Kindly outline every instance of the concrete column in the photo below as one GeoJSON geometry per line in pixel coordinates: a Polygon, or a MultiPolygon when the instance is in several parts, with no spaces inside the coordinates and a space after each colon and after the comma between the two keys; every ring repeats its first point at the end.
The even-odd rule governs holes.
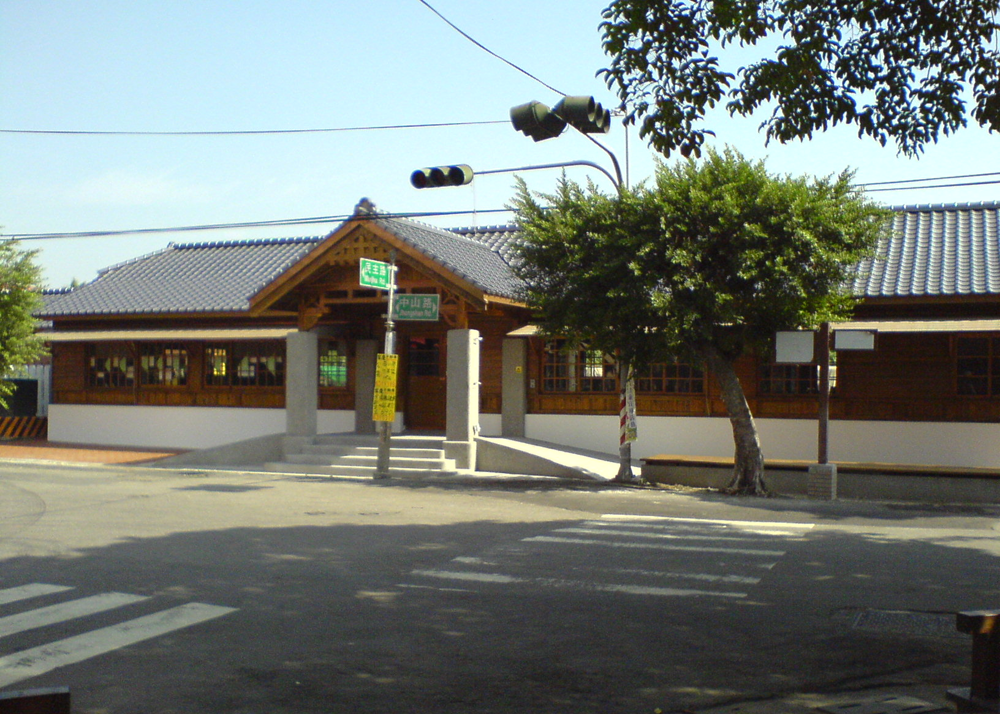
{"type": "Polygon", "coordinates": [[[315,436],[317,432],[318,388],[318,335],[314,332],[297,331],[289,334],[286,339],[286,435],[290,437],[308,437],[315,436]]]}
{"type": "Polygon", "coordinates": [[[480,352],[479,332],[475,330],[462,329],[448,331],[447,352],[447,373],[446,432],[445,449],[446,457],[455,459],[457,467],[463,469],[474,469],[476,460],[476,436],[479,428],[480,352]]]}
{"type": "Polygon", "coordinates": [[[355,347],[355,431],[359,434],[376,434],[376,425],[373,419],[373,406],[375,375],[378,347],[377,340],[357,340],[355,347]]]}
{"type": "Polygon", "coordinates": [[[522,338],[507,338],[503,340],[502,353],[502,400],[501,433],[503,437],[520,438],[525,437],[525,420],[527,409],[527,340],[522,338]]]}

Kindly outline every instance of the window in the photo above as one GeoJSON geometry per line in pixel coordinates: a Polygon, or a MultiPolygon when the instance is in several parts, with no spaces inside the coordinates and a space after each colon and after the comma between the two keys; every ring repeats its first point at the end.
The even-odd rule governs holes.
{"type": "Polygon", "coordinates": [[[617,362],[613,355],[604,354],[600,351],[583,348],[576,349],[567,348],[565,340],[556,340],[546,344],[543,360],[543,392],[618,392],[617,369],[617,362]]]}
{"type": "Polygon", "coordinates": [[[135,383],[135,362],[133,354],[127,343],[115,342],[88,345],[87,352],[87,361],[88,371],[87,378],[88,386],[101,388],[132,387],[135,383]]]}
{"type": "Polygon", "coordinates": [[[345,344],[341,341],[331,341],[321,342],[319,357],[319,386],[330,388],[343,388],[347,386],[347,354],[345,344]]]}
{"type": "Polygon", "coordinates": [[[141,343],[139,349],[140,383],[144,385],[173,386],[182,386],[187,384],[188,360],[187,350],[183,345],[177,344],[151,343],[141,343]]]}
{"type": "Polygon", "coordinates": [[[440,372],[440,339],[434,338],[414,338],[409,341],[408,362],[408,372],[410,376],[438,376],[440,372]]]}
{"type": "Polygon", "coordinates": [[[278,341],[212,343],[205,346],[205,382],[207,386],[247,386],[266,387],[283,386],[285,374],[284,361],[284,344],[278,341]]]}
{"type": "Polygon", "coordinates": [[[769,364],[762,367],[759,389],[760,394],[769,395],[787,395],[818,394],[818,366],[813,364],[769,364]]]}
{"type": "Polygon", "coordinates": [[[644,372],[637,374],[636,379],[636,388],[638,392],[675,394],[704,393],[704,374],[701,369],[690,364],[675,360],[671,362],[656,363],[652,365],[644,372]]]}
{"type": "Polygon", "coordinates": [[[957,391],[958,395],[981,396],[1000,395],[1000,337],[958,337],[956,341],[956,349],[957,391]]]}

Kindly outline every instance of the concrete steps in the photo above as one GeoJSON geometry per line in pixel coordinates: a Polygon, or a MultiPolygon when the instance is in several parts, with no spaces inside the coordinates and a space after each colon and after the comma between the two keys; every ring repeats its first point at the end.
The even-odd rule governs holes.
{"type": "MultiPolygon", "coordinates": [[[[376,436],[346,434],[318,436],[308,440],[294,439],[287,440],[283,461],[265,463],[263,467],[267,471],[285,473],[299,473],[364,478],[373,478],[376,469],[378,449],[378,440],[376,436]]],[[[444,456],[444,436],[410,435],[402,434],[391,437],[389,476],[409,477],[457,475],[455,461],[444,456]]]]}

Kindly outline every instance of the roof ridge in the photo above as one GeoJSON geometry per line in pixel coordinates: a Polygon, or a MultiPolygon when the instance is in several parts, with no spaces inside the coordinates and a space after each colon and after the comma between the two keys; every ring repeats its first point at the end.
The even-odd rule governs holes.
{"type": "Polygon", "coordinates": [[[174,249],[176,245],[172,242],[163,248],[146,253],[111,265],[97,271],[97,279],[109,273],[124,267],[147,259],[156,255],[163,254],[174,249]]]}
{"type": "Polygon", "coordinates": [[[170,244],[174,249],[181,250],[216,248],[248,246],[249,245],[267,245],[294,244],[319,241],[323,238],[316,236],[300,236],[298,237],[268,238],[250,239],[234,239],[226,241],[218,241],[202,243],[196,243],[170,244]]]}
{"type": "Polygon", "coordinates": [[[890,210],[898,212],[922,212],[956,210],[985,210],[1000,209],[1000,200],[992,201],[944,203],[924,204],[906,204],[889,206],[890,210]]]}

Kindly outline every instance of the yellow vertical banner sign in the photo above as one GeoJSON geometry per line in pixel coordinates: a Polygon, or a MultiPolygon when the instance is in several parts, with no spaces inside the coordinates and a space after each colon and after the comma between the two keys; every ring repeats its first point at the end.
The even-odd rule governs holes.
{"type": "Polygon", "coordinates": [[[398,354],[377,354],[373,408],[373,420],[379,422],[391,422],[395,421],[396,405],[396,394],[398,362],[398,354]]]}

